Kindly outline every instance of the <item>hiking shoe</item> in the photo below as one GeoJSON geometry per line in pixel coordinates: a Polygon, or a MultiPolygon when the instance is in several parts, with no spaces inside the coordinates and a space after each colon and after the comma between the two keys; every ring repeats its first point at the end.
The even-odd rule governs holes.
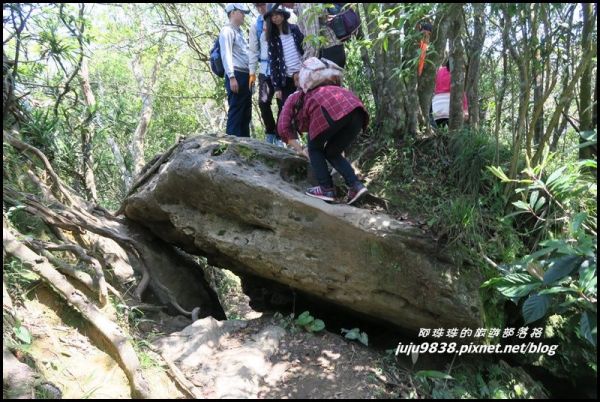
{"type": "Polygon", "coordinates": [[[317,187],[312,187],[307,189],[304,194],[326,201],[334,201],[335,199],[335,192],[334,188],[331,188],[327,189],[320,186],[315,186],[317,187]]]}
{"type": "Polygon", "coordinates": [[[357,200],[362,196],[368,192],[367,188],[361,183],[357,182],[348,190],[347,201],[348,206],[357,200]]]}

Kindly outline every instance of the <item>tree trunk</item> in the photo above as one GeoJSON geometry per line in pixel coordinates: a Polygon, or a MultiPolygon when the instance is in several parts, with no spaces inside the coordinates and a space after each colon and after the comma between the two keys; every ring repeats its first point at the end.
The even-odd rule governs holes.
{"type": "MultiPolygon", "coordinates": [[[[521,20],[521,27],[525,38],[523,39],[524,47],[520,54],[514,45],[514,32],[518,29],[513,26],[513,22],[510,13],[505,6],[503,9],[503,36],[504,46],[510,51],[511,57],[517,65],[519,73],[519,98],[516,128],[513,132],[512,154],[508,177],[511,178],[516,178],[518,163],[520,158],[523,138],[526,134],[526,125],[531,88],[530,81],[530,66],[528,57],[526,57],[529,51],[526,22],[521,20]],[[513,32],[513,37],[511,38],[510,32],[513,32]]],[[[505,196],[508,199],[514,187],[513,185],[509,184],[505,188],[505,196]]]]}
{"type": "Polygon", "coordinates": [[[469,51],[468,56],[469,66],[466,81],[466,90],[468,102],[469,116],[469,126],[475,129],[479,128],[479,116],[480,112],[479,95],[480,60],[486,34],[485,15],[484,16],[485,7],[485,3],[473,3],[474,33],[469,45],[469,51]]]}
{"type": "MultiPolygon", "coordinates": [[[[374,74],[372,87],[376,108],[376,113],[373,122],[375,132],[381,137],[391,137],[401,141],[407,134],[412,135],[417,134],[408,130],[409,125],[408,118],[406,96],[406,86],[400,74],[393,74],[395,70],[402,67],[402,49],[397,35],[389,35],[385,43],[376,43],[373,47],[374,74]]],[[[397,3],[371,3],[366,6],[367,25],[371,39],[376,36],[377,23],[376,16],[370,12],[379,8],[384,11],[397,8],[397,3]]],[[[400,12],[398,10],[394,12],[399,16],[400,12]]]]}
{"type": "Polygon", "coordinates": [[[435,80],[437,68],[442,62],[448,37],[449,18],[448,13],[448,6],[442,2],[433,25],[430,47],[435,51],[428,51],[425,65],[422,74],[418,80],[418,93],[421,112],[427,122],[429,122],[429,116],[432,98],[435,86],[435,80]]]}
{"type": "Polygon", "coordinates": [[[91,87],[89,75],[88,63],[88,59],[84,57],[80,70],[81,84],[87,110],[86,116],[81,128],[82,165],[82,172],[86,190],[91,201],[97,202],[97,192],[95,178],[93,170],[93,166],[92,143],[95,132],[96,101],[91,87]]]}
{"type": "Polygon", "coordinates": [[[506,92],[508,73],[508,57],[506,53],[506,48],[503,44],[502,59],[502,79],[500,87],[497,91],[494,91],[495,95],[495,127],[494,131],[495,141],[495,163],[499,164],[500,131],[501,124],[502,109],[506,92]]]}
{"type": "Polygon", "coordinates": [[[533,165],[539,163],[543,154],[544,145],[547,144],[552,134],[558,125],[560,117],[564,112],[568,111],[568,107],[571,103],[576,84],[578,83],[585,69],[588,68],[591,63],[594,54],[591,52],[582,54],[580,63],[570,78],[569,84],[563,88],[558,101],[548,125],[543,138],[536,152],[531,160],[533,165]]]}
{"type": "Polygon", "coordinates": [[[117,167],[121,175],[122,189],[124,195],[130,187],[132,183],[132,179],[131,175],[126,166],[125,161],[122,154],[119,146],[115,139],[111,135],[107,139],[108,144],[111,148],[117,167]]]}
{"type": "Polygon", "coordinates": [[[534,133],[533,138],[535,146],[539,146],[543,136],[544,124],[543,106],[544,102],[543,85],[543,70],[541,65],[542,61],[540,56],[540,52],[539,48],[536,52],[536,67],[534,70],[534,93],[533,97],[534,101],[534,105],[540,107],[540,115],[535,117],[532,122],[534,133]]]}
{"type": "MultiPolygon", "coordinates": [[[[585,69],[582,74],[580,82],[579,101],[579,109],[580,131],[584,132],[593,130],[595,126],[593,123],[593,111],[591,87],[592,83],[592,71],[593,65],[590,63],[585,69]]],[[[581,41],[582,54],[591,53],[595,55],[596,47],[592,39],[593,30],[596,19],[593,12],[591,3],[582,3],[583,27],[581,41]]],[[[589,159],[597,154],[597,146],[588,146],[579,149],[579,159],[589,159]]],[[[584,138],[580,136],[580,143],[587,142],[584,138]]]]}
{"type": "Polygon", "coordinates": [[[460,130],[463,126],[464,119],[463,114],[463,102],[465,78],[464,50],[462,34],[463,34],[463,3],[451,4],[449,14],[451,19],[451,23],[449,31],[450,49],[451,85],[450,106],[449,131],[453,131],[460,130]]]}
{"type": "Polygon", "coordinates": [[[156,88],[158,73],[161,64],[163,43],[166,34],[164,32],[162,36],[159,40],[159,47],[155,61],[152,70],[151,75],[148,80],[144,78],[141,61],[141,48],[132,61],[132,69],[137,81],[141,95],[142,105],[139,122],[133,135],[131,146],[131,153],[133,161],[133,176],[139,175],[145,163],[144,150],[145,137],[152,117],[153,109],[154,92],[156,88]]]}

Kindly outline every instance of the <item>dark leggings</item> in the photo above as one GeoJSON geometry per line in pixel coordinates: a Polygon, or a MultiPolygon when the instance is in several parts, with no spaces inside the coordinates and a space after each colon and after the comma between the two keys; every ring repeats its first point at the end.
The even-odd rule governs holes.
{"type": "MultiPolygon", "coordinates": [[[[286,85],[280,89],[282,92],[282,98],[277,100],[278,111],[277,120],[278,121],[285,102],[289,96],[295,92],[297,88],[296,88],[293,77],[286,77],[286,85]]],[[[279,139],[279,136],[277,132],[278,137],[279,139]]]]}
{"type": "Polygon", "coordinates": [[[333,188],[333,182],[327,166],[327,160],[340,173],[349,187],[359,181],[350,163],[342,156],[342,152],[347,148],[358,135],[362,129],[365,117],[363,110],[359,108],[355,109],[350,113],[338,121],[332,121],[326,110],[321,108],[331,127],[313,139],[308,141],[308,150],[311,164],[318,182],[321,187],[326,188],[333,188]]]}
{"type": "Polygon", "coordinates": [[[346,58],[344,44],[338,45],[323,49],[321,49],[319,58],[325,58],[332,61],[342,68],[345,68],[346,58]]]}
{"type": "Polygon", "coordinates": [[[259,100],[258,104],[265,127],[265,134],[276,134],[276,123],[271,108],[272,100],[274,96],[274,89],[270,77],[259,73],[259,100]]]}

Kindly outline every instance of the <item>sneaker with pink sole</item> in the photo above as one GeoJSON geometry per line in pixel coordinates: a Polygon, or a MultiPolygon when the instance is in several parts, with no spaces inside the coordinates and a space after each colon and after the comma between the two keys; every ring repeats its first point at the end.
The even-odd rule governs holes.
{"type": "Polygon", "coordinates": [[[327,189],[320,186],[316,186],[309,188],[305,191],[305,194],[315,198],[318,198],[325,201],[335,201],[335,189],[331,188],[327,189]]]}

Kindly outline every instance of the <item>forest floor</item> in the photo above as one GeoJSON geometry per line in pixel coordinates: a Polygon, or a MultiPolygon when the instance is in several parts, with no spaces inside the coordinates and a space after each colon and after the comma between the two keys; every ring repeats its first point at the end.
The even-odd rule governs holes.
{"type": "MultiPolygon", "coordinates": [[[[219,335],[214,343],[209,341],[211,358],[190,368],[185,359],[173,360],[191,383],[197,397],[224,397],[235,388],[245,397],[272,398],[388,398],[397,397],[400,390],[410,392],[410,380],[404,386],[386,376],[386,354],[324,330],[315,335],[293,325],[292,319],[255,312],[248,306],[248,298],[237,287],[230,287],[227,295],[229,299],[229,315],[237,317],[220,323],[243,323],[219,335]],[[280,328],[281,331],[273,348],[257,361],[255,352],[262,350],[254,340],[266,328],[280,328]],[[242,366],[232,377],[220,371],[224,366],[234,367],[237,362],[226,363],[226,355],[243,357],[242,366]],[[226,377],[228,382],[225,392],[219,384],[226,377]]],[[[94,330],[90,328],[78,313],[59,299],[47,286],[37,283],[21,300],[15,301],[16,314],[31,335],[31,343],[17,346],[16,357],[32,365],[40,375],[39,381],[54,384],[62,393],[62,398],[131,398],[130,387],[124,372],[109,354],[94,330]]],[[[154,398],[187,398],[186,394],[173,379],[164,360],[150,344],[157,345],[161,339],[180,338],[184,328],[192,329],[192,321],[182,316],[172,317],[158,311],[129,319],[120,310],[121,306],[109,302],[102,310],[108,317],[118,322],[130,335],[154,398]]],[[[182,342],[195,352],[203,348],[196,340],[187,339],[182,342]]],[[[218,322],[210,317],[199,321],[195,333],[202,333],[202,323],[218,322]]],[[[52,396],[37,392],[38,399],[52,396]]]]}

